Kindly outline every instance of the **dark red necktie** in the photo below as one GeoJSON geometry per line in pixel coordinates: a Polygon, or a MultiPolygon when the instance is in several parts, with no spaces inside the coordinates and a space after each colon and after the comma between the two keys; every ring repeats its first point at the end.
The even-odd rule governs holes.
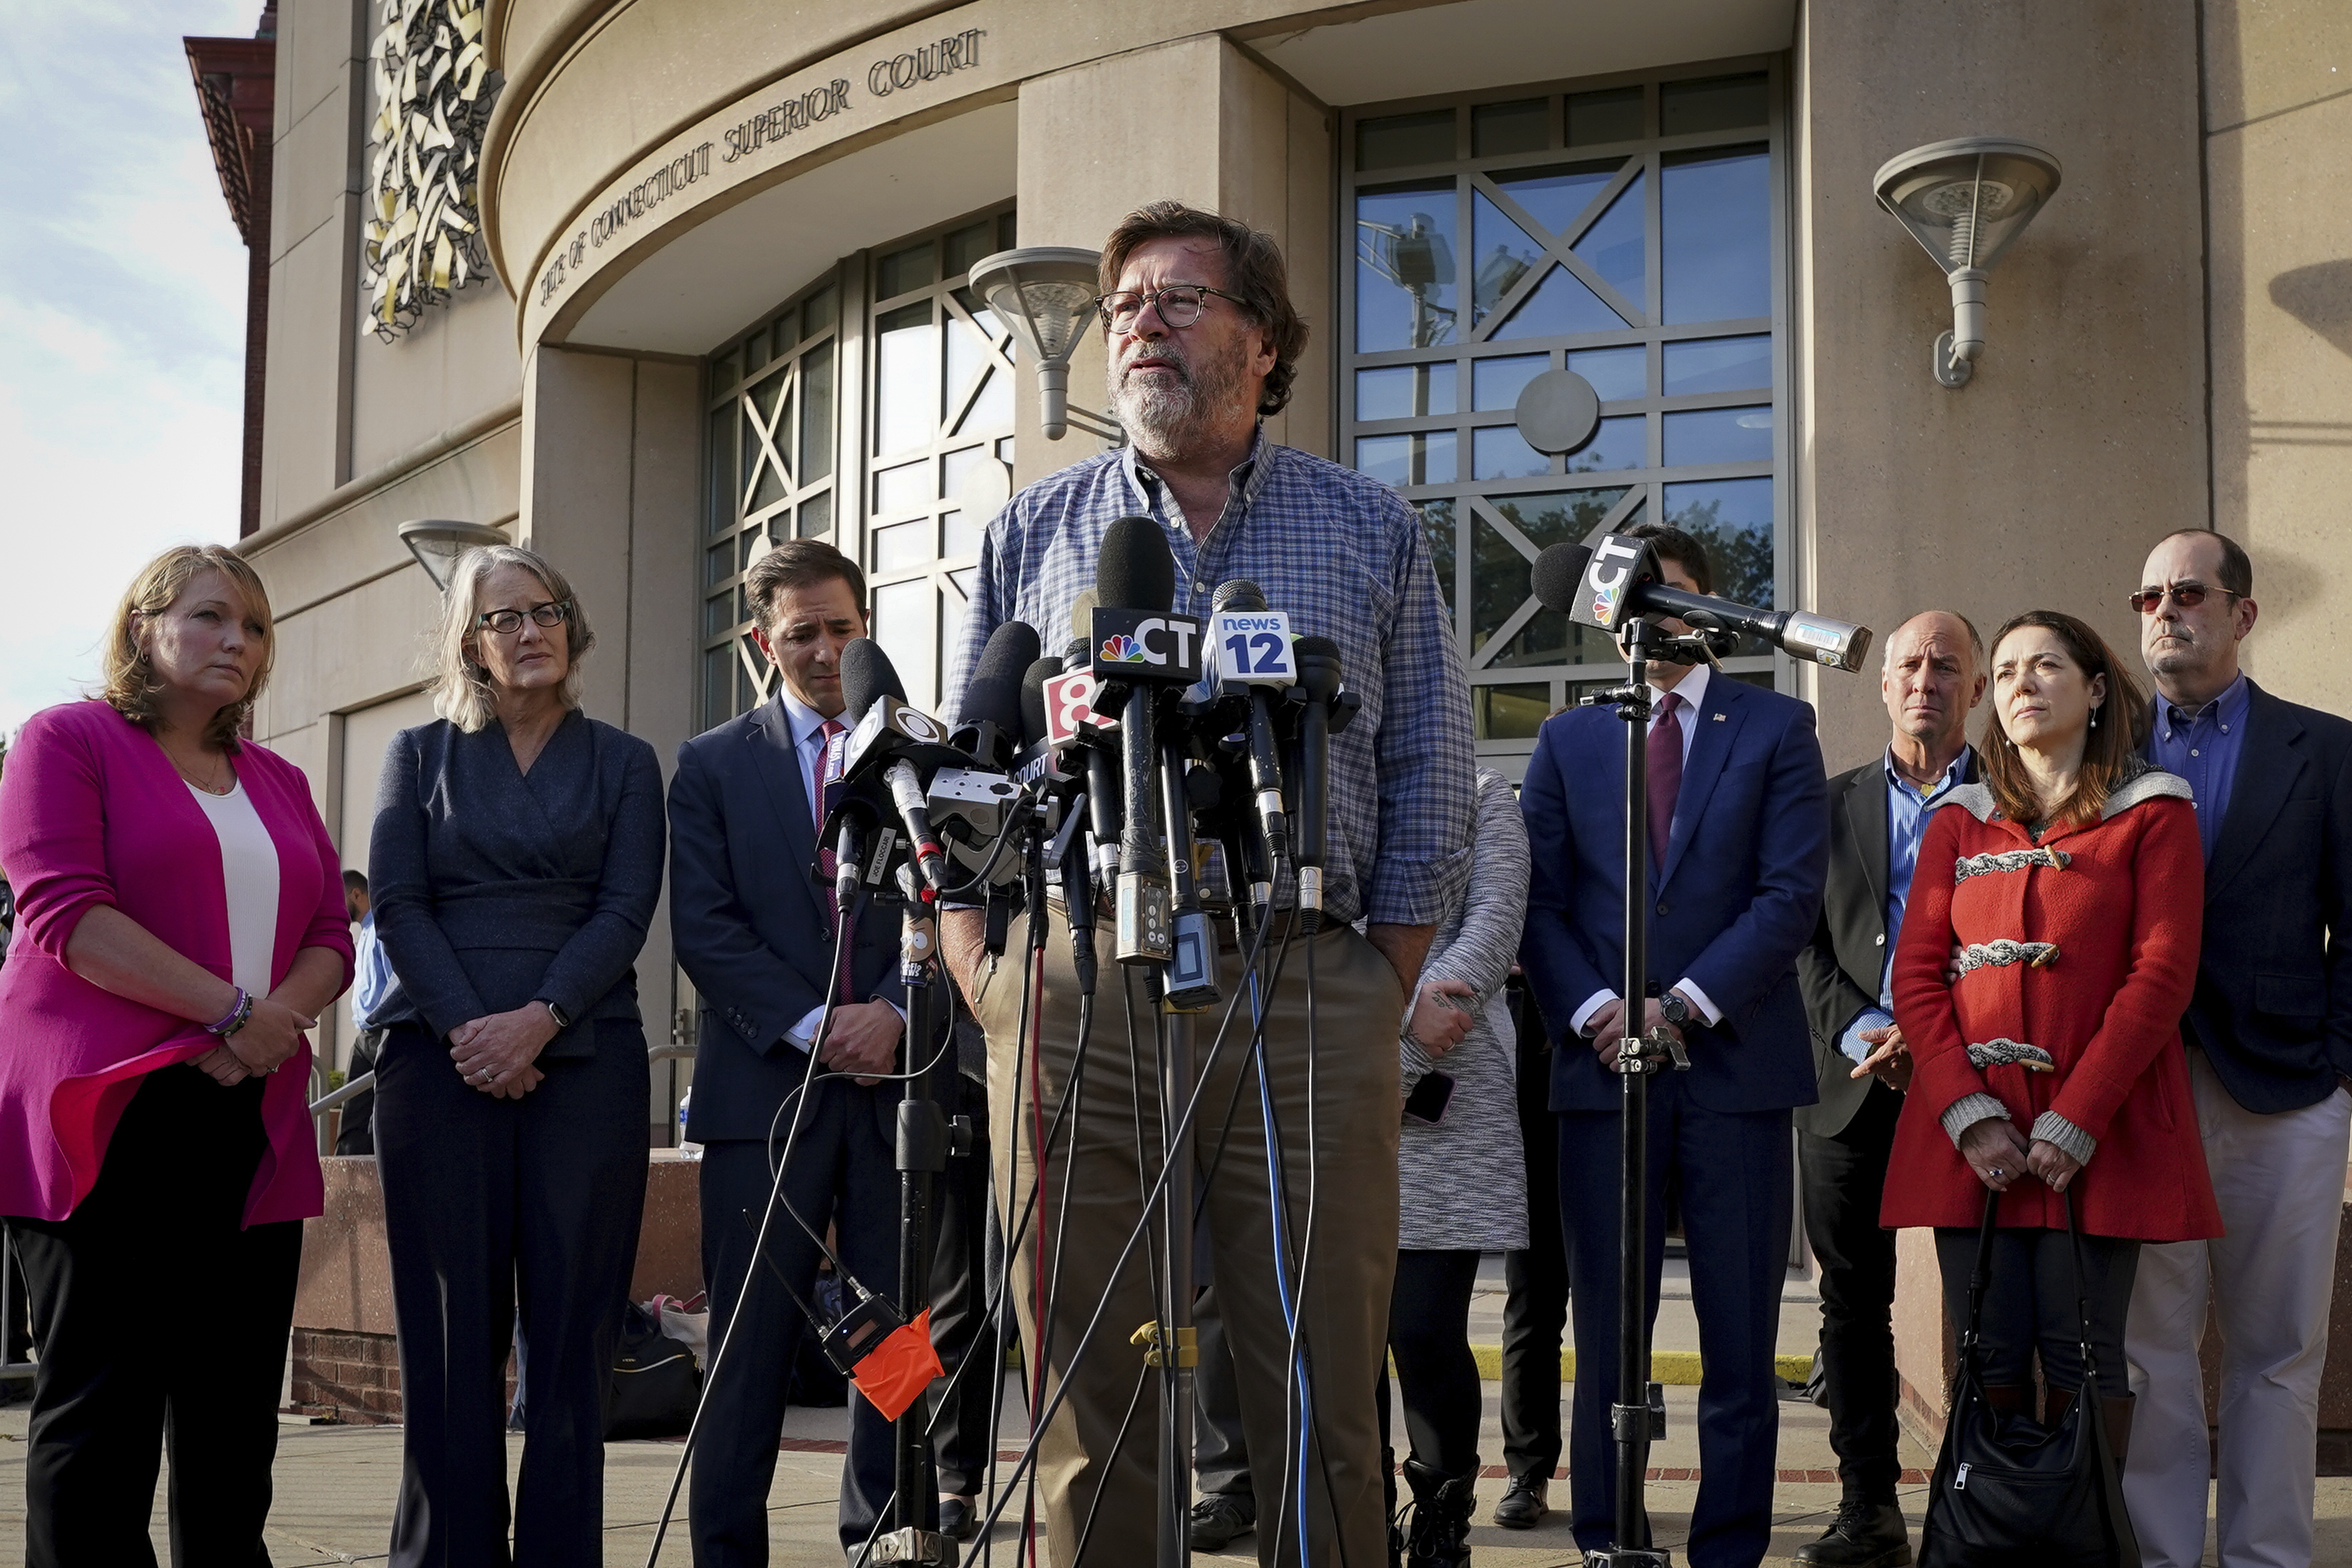
{"type": "Polygon", "coordinates": [[[1678,695],[1670,691],[1659,698],[1656,716],[1648,732],[1646,763],[1648,832],[1653,870],[1662,870],[1672,834],[1674,816],[1683,773],[1683,731],[1675,711],[1684,704],[1678,695]]]}
{"type": "MultiPolygon", "coordinates": [[[[836,935],[841,915],[833,903],[835,879],[838,869],[836,851],[833,844],[822,841],[825,822],[843,794],[841,781],[828,776],[833,771],[833,753],[835,738],[845,733],[847,728],[836,720],[825,720],[820,731],[824,744],[814,773],[817,785],[813,793],[816,828],[820,837],[819,863],[825,883],[823,897],[828,914],[828,935],[836,935]]],[[[849,936],[840,941],[841,955],[836,1000],[842,1005],[856,1000],[851,978],[856,926],[853,921],[849,936]]]]}

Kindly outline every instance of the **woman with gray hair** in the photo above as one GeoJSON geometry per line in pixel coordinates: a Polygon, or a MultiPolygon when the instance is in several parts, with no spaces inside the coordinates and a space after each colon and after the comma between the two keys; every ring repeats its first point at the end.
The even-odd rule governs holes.
{"type": "Polygon", "coordinates": [[[370,846],[376,928],[399,984],[381,1017],[374,1124],[397,1320],[405,1431],[391,1561],[400,1565],[509,1562],[504,1374],[520,1302],[525,1434],[510,1561],[521,1564],[602,1561],[603,1404],[639,1233],[646,1179],[646,1054],[633,970],[661,888],[666,825],[659,770],[648,743],[581,713],[582,660],[595,639],[563,574],[533,551],[502,545],[470,550],[456,563],[436,641],[436,722],[401,732],[388,749],[370,846]]]}

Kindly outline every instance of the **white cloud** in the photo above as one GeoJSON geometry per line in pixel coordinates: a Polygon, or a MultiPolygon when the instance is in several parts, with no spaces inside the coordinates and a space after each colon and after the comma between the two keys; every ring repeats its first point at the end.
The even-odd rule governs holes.
{"type": "Polygon", "coordinates": [[[259,3],[37,5],[33,0],[0,0],[0,143],[32,152],[18,167],[43,170],[43,178],[10,181],[0,218],[0,555],[14,592],[0,627],[0,734],[42,707],[74,697],[95,677],[97,648],[114,605],[137,567],[170,542],[236,538],[240,480],[247,255],[220,192],[181,39],[183,35],[250,36],[259,3]]]}

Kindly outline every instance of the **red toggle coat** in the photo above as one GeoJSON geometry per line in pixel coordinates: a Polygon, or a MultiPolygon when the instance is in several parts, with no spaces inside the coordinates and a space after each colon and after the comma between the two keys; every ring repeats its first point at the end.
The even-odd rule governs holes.
{"type": "MultiPolygon", "coordinates": [[[[1889,1227],[1979,1226],[1986,1190],[1939,1122],[1945,1110],[1969,1093],[1988,1092],[2004,1103],[2023,1137],[2044,1110],[2053,1110],[2097,1141],[2094,1154],[2072,1186],[2084,1234],[2158,1242],[2214,1237],[2222,1231],[2205,1163],[2179,1025],[2197,981],[2203,915],[2203,857],[2186,782],[2152,768],[2116,790],[2096,824],[2052,827],[2036,845],[2022,826],[1998,815],[1987,785],[1958,786],[1937,807],[1924,836],[1890,976],[1895,1015],[1915,1059],[1915,1075],[1901,1113],[1883,1200],[1882,1223],[1889,1227]],[[1972,1063],[1967,1047],[2000,1041],[2041,1047],[2055,1070],[1972,1063]],[[1976,949],[1957,982],[1944,979],[1955,944],[1976,949]]],[[[2064,1227],[2063,1200],[2023,1171],[2000,1205],[2001,1226],[2064,1227]]]]}

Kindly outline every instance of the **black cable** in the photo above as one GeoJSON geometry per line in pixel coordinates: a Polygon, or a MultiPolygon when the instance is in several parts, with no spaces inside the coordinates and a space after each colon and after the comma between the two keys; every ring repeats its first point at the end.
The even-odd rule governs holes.
{"type": "MultiPolygon", "coordinates": [[[[1118,1433],[1102,1466],[1106,1477],[1110,1472],[1127,1438],[1145,1389],[1150,1382],[1150,1368],[1148,1363],[1139,1372],[1136,1387],[1118,1433]]],[[[1107,1487],[1098,1486],[1090,1502],[1087,1517],[1080,1531],[1071,1562],[1071,1568],[1080,1568],[1107,1487]]]]}

